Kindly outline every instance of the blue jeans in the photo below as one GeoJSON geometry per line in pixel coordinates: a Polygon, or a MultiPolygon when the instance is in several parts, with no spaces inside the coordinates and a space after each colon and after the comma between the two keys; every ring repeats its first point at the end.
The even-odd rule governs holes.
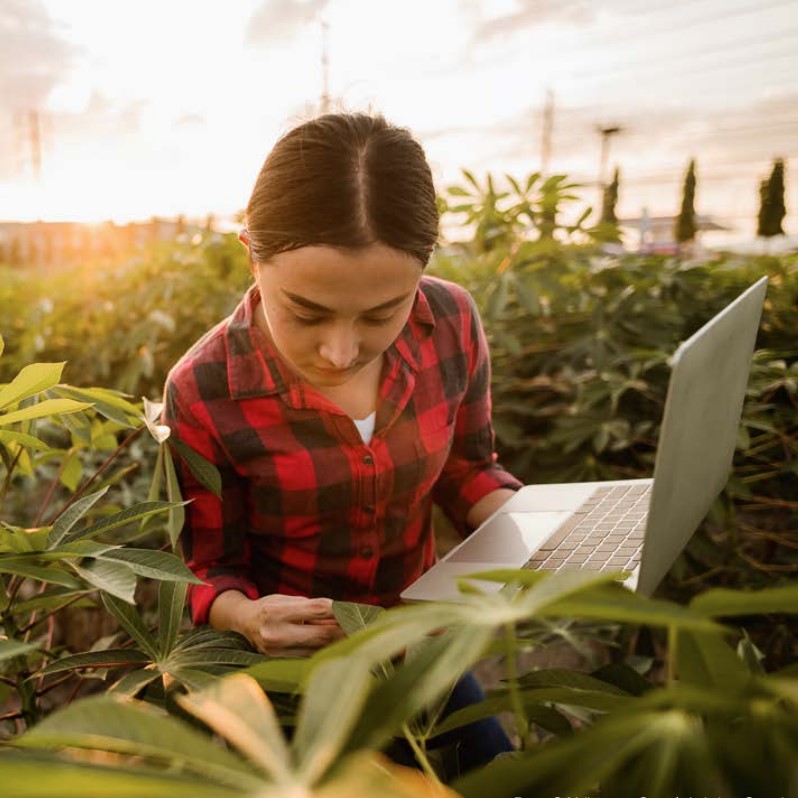
{"type": "MultiPolygon", "coordinates": [[[[499,754],[514,750],[512,743],[495,717],[488,717],[430,739],[428,743],[428,750],[442,749],[448,746],[451,750],[446,758],[447,770],[453,770],[452,778],[489,763],[499,754]]],[[[467,672],[456,684],[442,714],[443,719],[458,710],[479,702],[484,698],[484,693],[473,673],[467,672]]],[[[403,741],[399,741],[388,752],[393,759],[401,764],[416,766],[412,753],[403,741]]]]}

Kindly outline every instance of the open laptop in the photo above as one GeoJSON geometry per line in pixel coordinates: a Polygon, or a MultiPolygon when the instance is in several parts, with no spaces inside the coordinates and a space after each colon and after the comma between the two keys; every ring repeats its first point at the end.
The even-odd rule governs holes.
{"type": "MultiPolygon", "coordinates": [[[[652,479],[525,486],[485,522],[402,593],[404,601],[458,599],[457,579],[472,573],[497,568],[582,568],[632,572],[625,583],[645,595],[651,595],[725,486],[731,468],[756,337],[768,281],[764,276],[680,346],[671,360],[672,368],[652,479]]],[[[501,589],[501,585],[482,581],[475,583],[484,590],[501,589]]]]}

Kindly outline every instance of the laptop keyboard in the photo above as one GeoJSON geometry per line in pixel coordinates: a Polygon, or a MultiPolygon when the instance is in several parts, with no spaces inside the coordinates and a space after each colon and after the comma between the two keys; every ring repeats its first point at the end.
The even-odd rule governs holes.
{"type": "Polygon", "coordinates": [[[532,569],[557,570],[564,568],[623,571],[633,569],[639,562],[644,536],[651,489],[651,484],[636,484],[598,487],[564,525],[557,530],[533,555],[524,567],[532,569]]]}

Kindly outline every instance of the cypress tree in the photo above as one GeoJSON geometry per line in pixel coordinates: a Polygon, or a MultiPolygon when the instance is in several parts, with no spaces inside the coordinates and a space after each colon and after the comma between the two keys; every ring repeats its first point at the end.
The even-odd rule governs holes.
{"type": "Polygon", "coordinates": [[[617,221],[616,207],[618,199],[619,181],[619,168],[615,167],[614,174],[612,182],[604,187],[600,224],[617,225],[617,221]]]}
{"type": "Polygon", "coordinates": [[[784,160],[778,157],[774,162],[770,177],[760,182],[760,206],[757,225],[757,236],[770,237],[783,234],[782,222],[786,214],[784,191],[784,160]]]}
{"type": "Polygon", "coordinates": [[[674,232],[676,241],[681,244],[693,240],[697,231],[694,205],[695,201],[696,178],[695,171],[695,159],[691,159],[684,181],[682,204],[676,223],[674,232]]]}

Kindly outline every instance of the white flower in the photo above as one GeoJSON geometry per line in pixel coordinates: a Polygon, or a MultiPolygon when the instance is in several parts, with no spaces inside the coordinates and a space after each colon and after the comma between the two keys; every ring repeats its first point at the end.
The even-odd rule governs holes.
{"type": "Polygon", "coordinates": [[[169,437],[171,433],[171,429],[167,425],[159,424],[158,422],[161,416],[164,406],[162,402],[151,402],[147,398],[143,398],[144,408],[144,420],[147,428],[154,439],[160,444],[164,443],[169,437]]]}

